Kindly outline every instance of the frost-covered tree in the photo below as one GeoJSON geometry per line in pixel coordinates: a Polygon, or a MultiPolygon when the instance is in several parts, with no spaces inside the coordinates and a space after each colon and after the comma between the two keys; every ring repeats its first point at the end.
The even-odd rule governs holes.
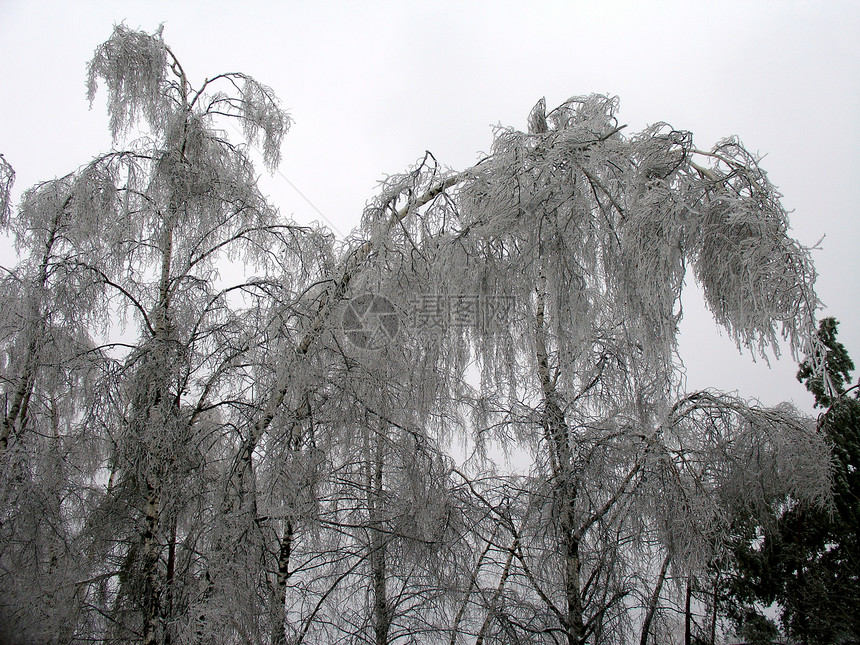
{"type": "Polygon", "coordinates": [[[14,219],[4,221],[4,231],[11,233],[26,260],[0,277],[0,346],[3,352],[0,373],[4,405],[0,441],[0,505],[3,545],[0,556],[5,593],[2,621],[10,632],[21,631],[46,640],[59,634],[71,634],[80,614],[75,598],[75,580],[88,578],[88,559],[73,557],[86,547],[80,527],[97,492],[92,483],[106,448],[99,433],[82,421],[89,416],[90,393],[105,367],[104,349],[94,344],[91,330],[101,320],[93,305],[101,292],[88,273],[80,270],[71,239],[75,237],[72,200],[69,194],[70,176],[36,186],[26,192],[14,219]]]}
{"type": "MultiPolygon", "coordinates": [[[[84,521],[105,562],[98,574],[103,600],[87,602],[106,618],[103,638],[163,643],[176,638],[177,617],[188,613],[203,573],[215,576],[206,550],[213,537],[212,507],[218,498],[219,460],[230,459],[256,421],[256,405],[267,397],[265,377],[250,370],[246,362],[266,333],[262,313],[273,310],[272,294],[287,308],[291,291],[318,266],[326,239],[282,221],[258,191],[254,170],[243,146],[230,142],[218,127],[219,118],[238,121],[248,141],[262,143],[265,164],[273,168],[280,158],[280,142],[290,123],[271,90],[247,75],[232,73],[211,77],[194,88],[181,65],[159,34],[150,35],[117,26],[111,38],[97,49],[89,67],[88,94],[92,101],[101,82],[107,89],[111,132],[120,148],[98,158],[65,179],[41,187],[25,200],[18,222],[24,238],[47,240],[36,245],[44,257],[36,283],[45,288],[45,269],[55,257],[54,240],[61,241],[71,257],[61,265],[79,279],[53,284],[50,297],[74,311],[97,311],[103,324],[115,316],[134,326],[124,350],[111,354],[113,367],[105,371],[93,419],[101,422],[110,453],[106,458],[108,495],[84,521]]],[[[10,400],[26,399],[34,361],[47,338],[45,315],[28,318],[36,330],[24,339],[21,376],[10,387],[10,400]]],[[[9,406],[3,433],[20,421],[22,405],[9,406]]],[[[103,325],[102,332],[110,336],[118,327],[103,325]]],[[[82,594],[97,593],[84,584],[82,594]]]]}
{"type": "MultiPolygon", "coordinates": [[[[144,643],[170,639],[171,607],[180,595],[175,574],[180,544],[194,529],[184,509],[197,502],[192,494],[207,471],[218,480],[207,461],[238,455],[239,472],[227,473],[226,502],[212,491],[210,502],[231,511],[253,495],[254,482],[235,482],[251,471],[248,440],[262,429],[258,410],[271,388],[264,365],[250,371],[247,362],[259,354],[258,343],[270,334],[288,333],[290,294],[324,260],[326,240],[281,220],[259,192],[254,171],[243,146],[231,143],[217,126],[220,118],[239,123],[248,142],[261,142],[264,162],[272,169],[279,161],[281,139],[291,123],[270,88],[241,73],[218,74],[193,87],[176,56],[157,34],[151,36],[121,27],[96,52],[89,68],[89,95],[92,100],[101,81],[106,86],[112,135],[116,139],[137,125],[145,125],[149,135],[134,142],[128,152],[116,152],[95,160],[81,173],[82,190],[109,196],[89,209],[87,222],[99,227],[102,258],[96,269],[118,292],[140,327],[139,340],[125,360],[119,398],[116,458],[117,486],[128,490],[138,526],[139,543],[127,548],[118,598],[141,616],[144,643]],[[230,282],[231,263],[260,278],[230,282]],[[285,328],[271,332],[269,312],[279,307],[285,328]]],[[[215,522],[212,533],[195,538],[214,552],[200,554],[195,547],[185,556],[216,592],[229,580],[230,551],[238,545],[233,523],[215,522]]],[[[247,573],[258,585],[264,577],[258,566],[247,573]]],[[[239,615],[236,629],[255,629],[239,615]]],[[[183,588],[187,612],[194,593],[183,588]]],[[[200,586],[193,576],[184,585],[200,586]]],[[[233,594],[242,592],[241,585],[228,589],[233,594]]],[[[196,626],[204,635],[211,626],[196,626]]],[[[207,587],[204,598],[214,597],[207,587]]]]}
{"type": "MultiPolygon", "coordinates": [[[[570,644],[624,637],[619,623],[609,630],[607,620],[625,620],[624,598],[630,591],[622,569],[607,564],[625,555],[618,551],[619,535],[656,454],[679,389],[676,352],[681,290],[688,265],[692,267],[714,315],[742,347],[755,353],[778,352],[781,335],[795,354],[812,350],[815,307],[814,273],[807,251],[789,236],[787,218],[778,194],[755,159],[736,139],[727,139],[706,152],[694,147],[691,135],[660,123],[628,138],[617,118],[617,100],[599,95],[572,99],[548,114],[540,101],[529,117],[529,132],[499,129],[490,156],[462,173],[445,175],[425,166],[389,180],[382,195],[366,216],[365,226],[424,259],[423,294],[449,302],[487,304],[510,303],[509,311],[455,327],[445,339],[455,347],[471,346],[481,363],[481,383],[473,402],[479,436],[489,428],[511,431],[537,449],[529,487],[548,524],[537,550],[518,558],[545,610],[545,631],[560,630],[570,644]],[[408,209],[413,198],[447,182],[446,199],[435,202],[390,234],[386,226],[399,204],[408,209]]],[[[448,358],[464,363],[453,349],[448,358]]]]}
{"type": "MultiPolygon", "coordinates": [[[[666,607],[684,615],[685,641],[690,641],[695,631],[704,642],[714,642],[721,609],[720,590],[732,563],[732,548],[739,532],[752,524],[768,524],[774,509],[790,497],[809,507],[825,509],[830,497],[829,450],[825,441],[814,429],[814,422],[787,404],[768,409],[733,397],[705,391],[692,393],[675,404],[661,436],[651,474],[642,489],[651,509],[645,514],[653,524],[653,535],[680,583],[673,593],[665,593],[666,607]]],[[[656,613],[659,588],[654,595],[653,609],[656,613]]],[[[643,629],[641,642],[646,643],[647,625],[643,629]]]]}
{"type": "Polygon", "coordinates": [[[629,137],[617,118],[617,99],[601,96],[575,97],[548,113],[542,99],[529,114],[527,131],[499,128],[490,155],[461,173],[445,170],[429,154],[407,173],[389,176],[367,208],[357,233],[337,246],[329,233],[286,223],[260,194],[246,144],[261,144],[264,164],[274,168],[289,121],[270,88],[241,73],[221,74],[194,84],[159,32],[150,35],[119,26],[89,62],[89,99],[104,86],[115,149],[61,179],[36,186],[8,219],[11,167],[0,165],[0,212],[26,258],[2,282],[3,432],[3,580],[13,583],[2,615],[25,616],[29,592],[41,613],[23,627],[67,641],[233,643],[431,642],[468,643],[643,643],[664,641],[675,627],[670,612],[703,622],[709,603],[691,582],[704,579],[724,554],[734,513],[756,514],[781,495],[817,501],[826,497],[826,450],[807,424],[787,407],[765,410],[717,393],[683,393],[678,373],[677,332],[685,273],[691,268],[717,321],[752,354],[778,353],[783,338],[793,353],[811,355],[810,371],[830,383],[814,332],[814,273],[808,252],[788,235],[787,215],[758,161],[734,138],[700,151],[689,134],[659,123],[629,137]],[[483,457],[494,442],[532,454],[529,472],[497,476],[483,457]],[[384,329],[342,328],[376,297],[386,304],[384,329]],[[458,469],[444,451],[455,437],[475,454],[458,469]],[[233,141],[218,126],[228,119],[243,126],[244,143],[233,141]]]}
{"type": "Polygon", "coordinates": [[[12,206],[11,199],[11,191],[14,180],[14,170],[2,154],[0,154],[0,222],[5,226],[8,221],[12,206]]]}

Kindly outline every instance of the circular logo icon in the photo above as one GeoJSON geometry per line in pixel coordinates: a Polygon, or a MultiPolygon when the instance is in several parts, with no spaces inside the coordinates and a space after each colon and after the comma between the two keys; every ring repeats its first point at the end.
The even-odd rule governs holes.
{"type": "Polygon", "coordinates": [[[342,319],[342,329],[348,341],[359,348],[365,350],[379,350],[396,337],[399,329],[399,316],[395,308],[390,301],[381,296],[373,294],[364,294],[349,300],[344,311],[342,319]]]}

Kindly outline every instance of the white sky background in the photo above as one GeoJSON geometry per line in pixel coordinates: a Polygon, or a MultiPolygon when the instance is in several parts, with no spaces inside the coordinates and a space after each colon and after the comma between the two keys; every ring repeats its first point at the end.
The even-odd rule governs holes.
{"type": "MultiPolygon", "coordinates": [[[[103,93],[90,112],[85,96],[85,67],[95,48],[109,37],[115,22],[152,33],[164,22],[164,36],[194,84],[219,73],[241,70],[273,88],[296,121],[283,146],[281,174],[263,178],[264,191],[283,214],[301,223],[322,219],[342,237],[358,225],[362,210],[384,175],[402,172],[429,149],[442,164],[458,170],[471,165],[491,146],[493,124],[525,128],[528,111],[544,95],[550,110],[570,96],[597,92],[618,95],[627,136],[658,120],[692,131],[697,147],[706,149],[725,136],[737,134],[749,149],[766,155],[763,165],[784,195],[795,237],[808,246],[825,237],[814,257],[819,274],[818,293],[827,307],[822,313],[841,320],[840,339],[860,364],[859,243],[860,239],[860,2],[465,2],[49,2],[0,0],[0,150],[16,170],[15,199],[35,182],[65,175],[111,147],[103,93]],[[314,208],[291,187],[289,181],[308,197],[314,208]]],[[[796,365],[788,355],[769,367],[738,353],[733,343],[716,329],[695,294],[689,274],[681,352],[687,366],[688,389],[715,387],[773,404],[786,399],[811,412],[811,398],[795,379],[796,365]]],[[[0,265],[14,265],[14,253],[0,246],[0,265]]]]}

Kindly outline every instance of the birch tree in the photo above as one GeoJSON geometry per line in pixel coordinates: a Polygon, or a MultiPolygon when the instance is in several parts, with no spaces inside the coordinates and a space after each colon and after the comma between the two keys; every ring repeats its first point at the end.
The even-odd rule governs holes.
{"type": "Polygon", "coordinates": [[[116,143],[139,126],[148,134],[126,147],[95,159],[77,174],[72,188],[80,203],[75,221],[85,251],[79,262],[106,286],[112,303],[137,325],[138,338],[121,361],[121,378],[115,383],[111,477],[114,493],[128,505],[124,519],[138,537],[117,552],[122,558],[114,615],[140,618],[136,627],[121,618],[118,639],[136,635],[145,643],[170,641],[175,617],[169,608],[181,585],[175,578],[178,557],[191,557],[192,575],[201,564],[194,553],[178,554],[188,536],[189,474],[199,478],[209,470],[210,448],[224,449],[224,442],[212,442],[213,431],[229,445],[240,438],[229,434],[259,394],[233,389],[242,382],[243,357],[253,348],[258,330],[248,328],[236,305],[267,292],[268,280],[227,282],[218,273],[231,260],[260,271],[262,275],[292,274],[303,267],[298,241],[305,232],[280,220],[258,191],[254,171],[243,147],[230,142],[217,127],[217,119],[236,120],[249,143],[260,141],[265,163],[272,169],[280,159],[280,142],[290,123],[271,90],[243,73],[215,75],[194,88],[180,62],[158,34],[150,35],[117,26],[111,38],[97,49],[88,69],[88,94],[92,101],[101,82],[106,86],[111,132],[116,143]]]}
{"type": "MultiPolygon", "coordinates": [[[[467,548],[462,539],[465,513],[462,489],[455,485],[449,463],[441,448],[444,432],[437,414],[445,381],[436,370],[437,344],[421,342],[403,324],[396,337],[372,351],[361,347],[359,338],[331,328],[322,334],[320,355],[328,355],[324,404],[312,406],[316,439],[326,436],[327,469],[320,486],[327,491],[321,501],[318,532],[338,548],[318,559],[331,561],[330,572],[310,585],[319,596],[317,625],[302,626],[296,639],[359,639],[377,643],[394,643],[406,638],[432,637],[445,623],[449,606],[447,589],[460,583],[458,562],[467,548]]],[[[409,261],[401,246],[382,240],[351,276],[347,294],[383,294],[395,317],[404,307],[416,275],[398,268],[409,261]]],[[[335,317],[341,320],[346,310],[340,306],[335,317]]],[[[299,562],[308,556],[297,552],[299,562]]],[[[354,245],[361,251],[366,242],[354,245]]]]}
{"type": "Polygon", "coordinates": [[[0,431],[0,503],[3,515],[2,579],[8,591],[5,621],[10,627],[53,639],[58,633],[71,634],[79,616],[74,582],[88,573],[86,560],[74,557],[84,542],[79,527],[95,494],[92,483],[105,447],[99,434],[80,422],[88,415],[89,392],[100,377],[105,361],[103,349],[95,345],[91,331],[101,319],[93,307],[102,290],[77,265],[71,175],[38,185],[26,191],[14,218],[3,220],[3,230],[12,234],[24,261],[6,272],[0,281],[3,306],[0,315],[0,344],[2,351],[3,422],[0,431]]]}
{"type": "MultiPolygon", "coordinates": [[[[694,147],[690,134],[659,123],[628,139],[616,117],[617,101],[606,96],[575,97],[547,115],[542,101],[531,111],[529,132],[499,129],[490,157],[456,177],[447,200],[403,225],[402,242],[433,258],[426,288],[435,296],[505,298],[516,303],[502,323],[459,327],[449,337],[455,345],[467,333],[484,365],[476,410],[507,410],[506,415],[479,414],[478,427],[516,424],[537,447],[536,473],[552,524],[547,571],[564,572],[557,581],[534,579],[533,585],[570,644],[590,639],[609,607],[589,600],[588,581],[600,573],[602,558],[593,559],[608,543],[618,514],[639,486],[678,387],[676,353],[681,290],[687,266],[692,266],[715,318],[742,347],[758,354],[779,353],[781,335],[795,354],[810,351],[815,308],[814,273],[807,251],[787,235],[787,218],[778,195],[753,156],[735,139],[727,139],[706,152],[694,147]]],[[[403,180],[400,194],[407,205],[415,183],[444,181],[426,172],[403,180]]],[[[385,221],[385,208],[381,208],[375,222],[385,221]]]]}

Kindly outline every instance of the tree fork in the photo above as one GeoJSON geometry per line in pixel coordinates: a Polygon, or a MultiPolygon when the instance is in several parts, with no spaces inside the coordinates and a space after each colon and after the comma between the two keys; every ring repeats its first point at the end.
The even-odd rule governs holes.
{"type": "MultiPolygon", "coordinates": [[[[336,282],[334,288],[326,291],[312,323],[295,350],[297,356],[305,356],[331,316],[335,305],[345,297],[350,283],[376,247],[373,241],[368,240],[346,258],[340,278],[336,282]]],[[[281,366],[281,374],[264,407],[262,415],[255,421],[250,435],[242,444],[234,462],[230,484],[234,494],[241,491],[242,481],[253,453],[284,401],[292,381],[291,376],[281,366]]],[[[413,212],[433,200],[447,189],[472,176],[471,171],[464,171],[439,182],[416,200],[398,210],[389,220],[387,232],[399,225],[413,212]]],[[[310,413],[309,403],[306,399],[294,410],[293,415],[296,422],[304,420],[310,413]]]]}
{"type": "MultiPolygon", "coordinates": [[[[16,380],[18,384],[14,392],[11,408],[5,411],[0,435],[0,459],[5,454],[11,436],[17,425],[22,428],[26,421],[27,404],[32,393],[38,366],[37,355],[45,330],[45,314],[36,308],[37,299],[33,298],[29,304],[31,309],[31,318],[26,326],[30,328],[30,335],[21,373],[16,380]]],[[[72,199],[70,194],[53,217],[39,265],[38,273],[35,282],[39,291],[47,291],[48,281],[48,268],[62,218],[72,199]]]]}

